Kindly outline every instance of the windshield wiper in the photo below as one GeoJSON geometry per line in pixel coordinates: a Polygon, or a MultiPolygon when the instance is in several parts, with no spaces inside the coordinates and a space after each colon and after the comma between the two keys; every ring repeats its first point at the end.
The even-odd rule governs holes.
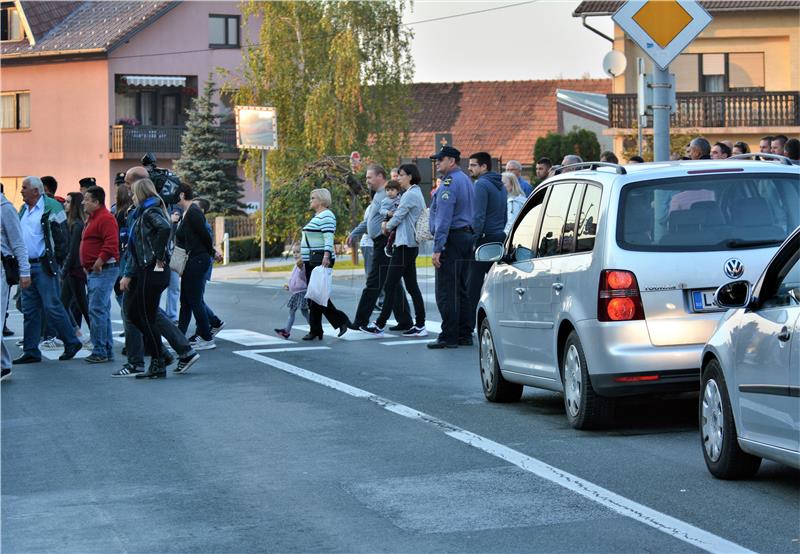
{"type": "Polygon", "coordinates": [[[754,240],[732,239],[725,242],[724,245],[728,248],[733,249],[753,247],[770,246],[778,245],[782,244],[783,240],[779,239],[763,240],[754,240]]]}

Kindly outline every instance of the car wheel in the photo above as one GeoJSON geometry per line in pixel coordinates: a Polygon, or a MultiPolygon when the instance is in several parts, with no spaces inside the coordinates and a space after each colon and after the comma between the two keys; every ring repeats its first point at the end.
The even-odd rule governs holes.
{"type": "Polygon", "coordinates": [[[573,428],[585,430],[598,428],[607,425],[612,416],[614,404],[612,400],[597,395],[593,389],[589,376],[587,363],[581,343],[576,332],[572,330],[565,343],[561,371],[565,409],[568,421],[573,428]]]}
{"type": "Polygon", "coordinates": [[[494,346],[492,333],[488,320],[484,319],[481,325],[480,344],[479,348],[481,381],[484,393],[487,399],[492,402],[515,402],[520,399],[523,391],[523,385],[509,382],[502,375],[494,346]]]}
{"type": "Polygon", "coordinates": [[[713,359],[705,366],[702,376],[699,409],[701,439],[704,458],[709,471],[716,477],[722,479],[740,479],[752,477],[760,468],[761,458],[745,453],[739,446],[737,433],[730,401],[719,360],[713,359]]]}

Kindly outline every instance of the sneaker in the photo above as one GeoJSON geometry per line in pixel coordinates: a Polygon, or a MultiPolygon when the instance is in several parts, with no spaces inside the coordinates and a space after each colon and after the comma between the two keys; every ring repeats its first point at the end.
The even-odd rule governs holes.
{"type": "Polygon", "coordinates": [[[187,339],[191,343],[196,342],[200,336],[195,333],[187,339]]]}
{"type": "Polygon", "coordinates": [[[9,368],[2,368],[2,370],[0,370],[0,381],[4,380],[10,377],[11,375],[11,369],[9,368]]]}
{"type": "Polygon", "coordinates": [[[402,333],[402,336],[409,337],[424,337],[428,336],[428,332],[424,326],[414,326],[402,333]]]}
{"type": "Polygon", "coordinates": [[[64,343],[59,338],[54,337],[43,340],[39,345],[39,350],[47,350],[51,351],[56,350],[62,350],[64,347],[64,343]]]}
{"type": "Polygon", "coordinates": [[[178,365],[176,367],[173,371],[174,373],[181,374],[186,373],[193,364],[199,360],[200,356],[197,352],[192,352],[184,357],[179,359],[178,365]]]}
{"type": "Polygon", "coordinates": [[[105,363],[111,361],[109,358],[103,356],[92,354],[91,355],[85,358],[85,362],[88,363],[92,364],[101,363],[105,363]]]}
{"type": "Polygon", "coordinates": [[[126,362],[120,370],[111,374],[112,377],[135,377],[140,374],[144,373],[143,369],[132,364],[126,362]]]}
{"type": "Polygon", "coordinates": [[[277,329],[277,328],[273,330],[275,333],[283,338],[288,340],[291,334],[284,329],[277,329]]]}
{"type": "Polygon", "coordinates": [[[221,321],[216,325],[212,325],[211,328],[211,332],[212,338],[216,337],[217,334],[224,328],[225,324],[225,322],[221,321]]]}
{"type": "Polygon", "coordinates": [[[3,337],[13,336],[14,334],[15,333],[6,326],[4,326],[3,331],[3,337]]]}
{"type": "Polygon", "coordinates": [[[361,327],[360,330],[365,333],[370,334],[381,337],[384,336],[384,328],[377,326],[377,324],[373,322],[374,323],[370,323],[365,327],[361,327]]]}
{"type": "Polygon", "coordinates": [[[194,350],[208,350],[216,348],[216,344],[213,338],[207,341],[203,339],[198,337],[196,341],[190,343],[190,344],[194,350]]]}

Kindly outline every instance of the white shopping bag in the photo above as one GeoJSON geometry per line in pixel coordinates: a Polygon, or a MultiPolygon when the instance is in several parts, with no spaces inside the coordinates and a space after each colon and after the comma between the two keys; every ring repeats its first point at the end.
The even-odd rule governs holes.
{"type": "Polygon", "coordinates": [[[327,305],[331,295],[332,285],[332,268],[326,268],[322,266],[318,266],[312,270],[306,293],[305,298],[323,306],[327,305]]]}

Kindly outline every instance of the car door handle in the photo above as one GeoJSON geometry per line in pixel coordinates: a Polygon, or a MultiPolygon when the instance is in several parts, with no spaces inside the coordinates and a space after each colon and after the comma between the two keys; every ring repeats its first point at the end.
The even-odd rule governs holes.
{"type": "Polygon", "coordinates": [[[790,340],[791,336],[791,334],[787,326],[784,326],[781,330],[777,337],[779,341],[785,342],[790,340]]]}
{"type": "Polygon", "coordinates": [[[557,291],[561,291],[564,287],[563,283],[557,282],[552,284],[552,288],[556,290],[557,291]]]}
{"type": "Polygon", "coordinates": [[[525,288],[519,287],[514,289],[517,294],[521,296],[525,294],[526,290],[525,288]]]}

